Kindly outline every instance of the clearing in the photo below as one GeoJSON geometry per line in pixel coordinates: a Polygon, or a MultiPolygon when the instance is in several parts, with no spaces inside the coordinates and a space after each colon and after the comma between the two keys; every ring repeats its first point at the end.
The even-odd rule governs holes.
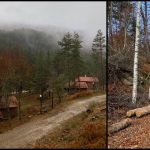
{"type": "Polygon", "coordinates": [[[32,144],[46,134],[56,127],[60,126],[63,122],[81,113],[87,109],[89,105],[96,102],[97,103],[104,103],[106,100],[105,94],[101,96],[96,96],[83,100],[78,101],[73,103],[62,110],[62,112],[60,112],[57,114],[51,117],[43,118],[37,119],[39,120],[34,120],[28,123],[26,123],[20,126],[1,134],[0,135],[0,147],[3,148],[30,148],[30,144],[32,144]]]}

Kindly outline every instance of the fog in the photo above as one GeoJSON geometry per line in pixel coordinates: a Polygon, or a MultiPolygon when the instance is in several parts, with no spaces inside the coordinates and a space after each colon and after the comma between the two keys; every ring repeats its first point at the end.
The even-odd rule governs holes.
{"type": "MultiPolygon", "coordinates": [[[[101,29],[104,34],[105,37],[106,35],[106,2],[0,2],[0,27],[4,29],[5,28],[9,29],[10,28],[18,28],[22,26],[27,26],[29,27],[41,29],[48,32],[59,33],[63,32],[70,31],[75,31],[79,32],[82,36],[84,41],[85,41],[84,45],[89,46],[87,47],[91,46],[92,41],[96,34],[99,28],[100,29],[101,29]]],[[[59,35],[58,33],[58,39],[59,37],[60,33],[59,35]]]]}

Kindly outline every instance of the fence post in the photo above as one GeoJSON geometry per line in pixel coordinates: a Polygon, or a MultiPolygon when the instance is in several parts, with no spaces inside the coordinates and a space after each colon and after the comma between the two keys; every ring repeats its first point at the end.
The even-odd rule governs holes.
{"type": "Polygon", "coordinates": [[[52,105],[52,110],[53,108],[53,91],[51,91],[51,95],[52,105]]]}
{"type": "Polygon", "coordinates": [[[42,95],[40,93],[40,114],[42,114],[42,95]]]}

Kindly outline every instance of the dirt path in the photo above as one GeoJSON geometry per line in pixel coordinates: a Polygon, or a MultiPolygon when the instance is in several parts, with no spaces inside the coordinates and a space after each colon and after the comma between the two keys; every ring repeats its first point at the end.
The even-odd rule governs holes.
{"type": "Polygon", "coordinates": [[[150,148],[150,134],[149,130],[150,122],[150,115],[148,115],[141,118],[132,118],[132,125],[129,127],[116,133],[113,133],[115,134],[108,137],[108,142],[109,148],[141,148],[150,148]]]}
{"type": "Polygon", "coordinates": [[[86,110],[89,105],[94,102],[99,102],[103,104],[105,103],[106,99],[105,95],[101,96],[97,96],[76,102],[65,108],[63,112],[59,113],[56,115],[55,116],[44,119],[40,119],[37,121],[33,121],[22,125],[2,134],[0,134],[0,148],[30,148],[30,146],[29,145],[34,143],[36,140],[40,138],[54,128],[60,125],[66,120],[86,110]]]}

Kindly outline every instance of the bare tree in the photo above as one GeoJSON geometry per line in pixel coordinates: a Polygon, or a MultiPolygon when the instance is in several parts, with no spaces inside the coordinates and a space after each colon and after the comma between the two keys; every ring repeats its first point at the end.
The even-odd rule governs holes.
{"type": "Polygon", "coordinates": [[[149,48],[148,33],[148,10],[147,1],[144,1],[144,6],[145,6],[143,11],[142,6],[141,9],[141,15],[143,20],[144,30],[144,44],[148,58],[149,58],[149,48]]]}
{"type": "Polygon", "coordinates": [[[139,45],[139,41],[140,37],[139,39],[140,33],[140,13],[141,3],[139,0],[137,3],[138,7],[137,14],[136,26],[136,30],[135,45],[135,49],[134,60],[133,75],[133,84],[132,99],[132,103],[136,103],[137,96],[137,92],[138,76],[138,59],[139,45]]]}

